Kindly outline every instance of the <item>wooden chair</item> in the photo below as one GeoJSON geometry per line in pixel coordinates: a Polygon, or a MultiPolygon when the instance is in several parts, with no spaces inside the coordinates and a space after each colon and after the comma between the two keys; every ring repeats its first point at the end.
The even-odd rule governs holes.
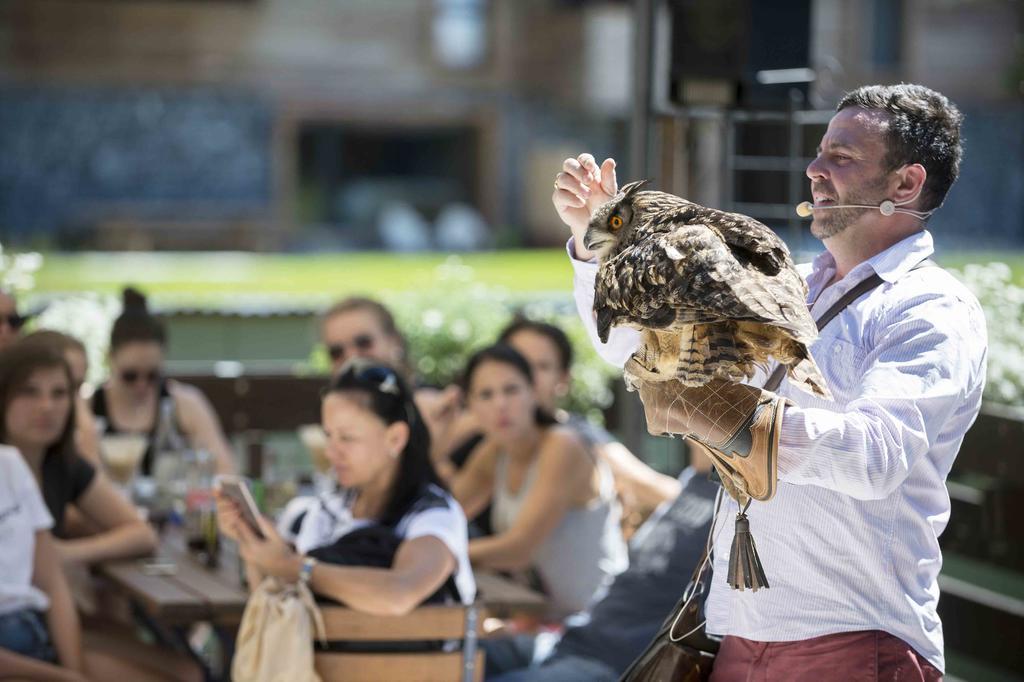
{"type": "Polygon", "coordinates": [[[461,643],[461,650],[414,652],[316,652],[315,667],[324,682],[378,682],[382,680],[399,680],[411,682],[481,682],[484,671],[484,653],[476,646],[483,626],[477,605],[467,606],[423,606],[403,616],[380,616],[361,613],[341,606],[325,606],[321,608],[328,642],[364,643],[401,644],[442,640],[454,640],[461,643]]]}

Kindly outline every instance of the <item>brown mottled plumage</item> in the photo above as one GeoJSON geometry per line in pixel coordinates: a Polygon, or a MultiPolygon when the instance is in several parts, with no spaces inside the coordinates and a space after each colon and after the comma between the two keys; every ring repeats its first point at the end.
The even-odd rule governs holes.
{"type": "Polygon", "coordinates": [[[636,379],[659,381],[676,378],[688,386],[701,386],[714,377],[740,381],[752,377],[757,366],[766,367],[771,357],[788,366],[789,379],[807,391],[829,398],[828,386],[807,350],[818,334],[806,305],[807,286],[795,268],[785,243],[769,228],[747,216],[708,208],[660,191],[637,191],[646,181],[630,183],[593,214],[584,240],[587,247],[599,253],[600,266],[597,278],[594,307],[599,337],[605,342],[612,326],[626,325],[643,330],[642,343],[634,357],[646,372],[636,379]]]}

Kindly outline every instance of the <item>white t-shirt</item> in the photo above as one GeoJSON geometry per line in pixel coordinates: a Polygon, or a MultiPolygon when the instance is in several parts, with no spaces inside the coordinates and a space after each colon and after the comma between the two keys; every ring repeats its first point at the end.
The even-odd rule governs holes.
{"type": "Polygon", "coordinates": [[[0,615],[26,609],[45,611],[49,608],[49,598],[32,584],[33,564],[35,553],[35,535],[37,531],[51,528],[54,522],[46,507],[36,481],[18,450],[8,446],[0,446],[0,545],[3,549],[0,553],[0,615]]]}
{"type": "MultiPolygon", "coordinates": [[[[463,510],[449,493],[434,485],[429,485],[395,527],[396,534],[405,541],[427,536],[437,537],[447,546],[457,561],[455,580],[462,603],[469,605],[475,600],[476,586],[469,560],[467,523],[463,510]]],[[[373,520],[353,517],[350,509],[356,496],[350,491],[343,491],[332,495],[296,498],[289,503],[278,520],[278,529],[284,538],[292,542],[299,553],[304,554],[314,549],[331,544],[347,534],[372,524],[373,520]]]]}

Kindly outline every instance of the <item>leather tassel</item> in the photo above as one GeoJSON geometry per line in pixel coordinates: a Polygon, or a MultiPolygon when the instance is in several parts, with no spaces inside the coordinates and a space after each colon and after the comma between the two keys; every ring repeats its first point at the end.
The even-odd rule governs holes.
{"type": "Polygon", "coordinates": [[[728,582],[732,588],[740,590],[749,589],[756,592],[759,588],[770,588],[761,563],[749,527],[749,522],[745,512],[750,503],[737,513],[734,536],[729,559],[728,582]]]}

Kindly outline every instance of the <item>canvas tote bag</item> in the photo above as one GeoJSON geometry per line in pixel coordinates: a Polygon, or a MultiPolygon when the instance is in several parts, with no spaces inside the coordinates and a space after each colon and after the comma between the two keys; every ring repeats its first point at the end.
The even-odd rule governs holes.
{"type": "Polygon", "coordinates": [[[234,682],[321,682],[314,667],[313,635],[323,643],[325,639],[325,628],[321,614],[308,587],[304,583],[287,584],[268,576],[251,594],[243,614],[236,643],[236,650],[232,665],[231,678],[234,682]]]}

